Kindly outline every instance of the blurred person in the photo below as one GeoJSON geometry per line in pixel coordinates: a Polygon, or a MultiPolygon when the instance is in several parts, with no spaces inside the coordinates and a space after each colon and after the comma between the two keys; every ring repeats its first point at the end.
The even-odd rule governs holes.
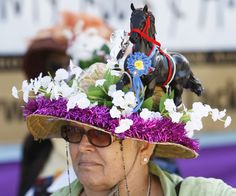
{"type": "MultiPolygon", "coordinates": [[[[36,36],[32,41],[27,51],[24,56],[23,61],[23,70],[27,78],[27,79],[36,78],[41,72],[43,77],[49,73],[53,76],[58,69],[63,68],[67,68],[69,58],[66,53],[67,43],[68,42],[65,36],[60,32],[53,28],[47,31],[39,32],[36,36]]],[[[51,157],[53,150],[53,142],[49,139],[45,140],[41,142],[35,142],[32,135],[28,134],[25,139],[23,143],[22,156],[20,174],[20,180],[18,192],[19,196],[25,195],[28,190],[33,186],[35,187],[35,195],[47,195],[46,191],[46,187],[50,185],[52,181],[56,171],[50,171],[50,175],[47,171],[45,166],[51,161],[51,157]],[[39,152],[36,156],[35,151],[39,152]]],[[[65,168],[61,165],[57,167],[60,168],[59,172],[65,168]]]]}

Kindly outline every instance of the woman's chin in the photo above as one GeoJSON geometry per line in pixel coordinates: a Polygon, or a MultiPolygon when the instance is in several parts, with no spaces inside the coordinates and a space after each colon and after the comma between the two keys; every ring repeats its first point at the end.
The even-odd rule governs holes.
{"type": "Polygon", "coordinates": [[[84,171],[85,172],[80,172],[78,177],[80,182],[84,185],[91,185],[95,186],[96,185],[100,182],[102,181],[101,175],[100,174],[96,174],[96,172],[92,172],[84,171]]]}

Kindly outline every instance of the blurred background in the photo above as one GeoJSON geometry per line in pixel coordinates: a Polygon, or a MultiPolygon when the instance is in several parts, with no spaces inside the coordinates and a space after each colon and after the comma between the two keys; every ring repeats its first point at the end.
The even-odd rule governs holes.
{"type": "MultiPolygon", "coordinates": [[[[204,129],[197,133],[195,137],[199,139],[201,147],[200,156],[193,160],[176,160],[177,166],[182,176],[199,176],[219,178],[236,188],[236,76],[236,25],[236,0],[138,0],[134,1],[126,0],[29,0],[0,0],[0,179],[1,195],[17,195],[21,178],[20,171],[22,167],[21,163],[24,143],[27,133],[26,125],[21,113],[21,108],[23,101],[12,99],[11,90],[13,84],[20,89],[22,80],[32,77],[36,77],[40,72],[54,71],[58,68],[67,66],[70,56],[75,59],[79,55],[81,64],[91,61],[94,57],[88,57],[72,47],[76,42],[76,36],[95,36],[91,29],[97,29],[96,35],[103,39],[99,47],[107,43],[113,30],[122,29],[129,31],[130,3],[133,2],[136,8],[143,7],[146,3],[156,19],[157,40],[162,43],[162,48],[171,51],[177,51],[185,55],[190,62],[192,70],[202,83],[205,89],[204,95],[200,98],[191,93],[185,92],[184,101],[188,107],[194,101],[201,101],[219,109],[227,109],[228,114],[232,116],[232,124],[225,130],[222,123],[212,123],[212,119],[205,119],[204,124],[204,129]]],[[[89,48],[95,45],[92,39],[86,43],[89,48]]]]}

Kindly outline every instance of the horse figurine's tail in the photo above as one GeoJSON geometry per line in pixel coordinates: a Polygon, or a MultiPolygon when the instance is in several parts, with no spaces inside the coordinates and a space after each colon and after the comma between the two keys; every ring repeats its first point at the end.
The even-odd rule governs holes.
{"type": "Polygon", "coordinates": [[[195,93],[199,96],[201,96],[203,93],[204,89],[200,81],[193,75],[192,70],[189,77],[189,78],[186,85],[186,88],[190,89],[191,91],[195,93]]]}

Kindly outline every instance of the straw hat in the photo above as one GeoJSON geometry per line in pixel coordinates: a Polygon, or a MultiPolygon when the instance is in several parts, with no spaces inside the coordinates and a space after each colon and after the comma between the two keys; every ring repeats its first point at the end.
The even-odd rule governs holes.
{"type": "MultiPolygon", "coordinates": [[[[110,132],[106,130],[90,124],[84,123],[78,121],[55,117],[56,116],[50,116],[44,115],[32,114],[27,117],[27,126],[32,135],[37,139],[56,138],[61,138],[61,129],[60,131],[61,126],[66,125],[75,125],[80,127],[84,127],[91,128],[110,133],[110,132]]],[[[181,144],[170,142],[151,142],[157,144],[155,149],[154,156],[162,157],[183,158],[194,158],[198,156],[198,153],[194,150],[181,144]]],[[[141,139],[133,137],[127,137],[125,138],[130,138],[136,140],[141,140],[141,139]]]]}

